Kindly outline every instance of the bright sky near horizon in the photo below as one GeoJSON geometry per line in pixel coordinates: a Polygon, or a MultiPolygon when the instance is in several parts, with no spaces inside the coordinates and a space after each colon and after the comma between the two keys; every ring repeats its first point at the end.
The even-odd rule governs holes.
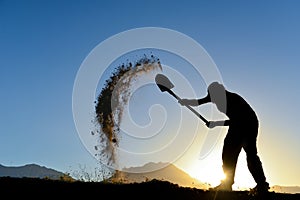
{"type": "MultiPolygon", "coordinates": [[[[75,127],[72,110],[72,93],[76,75],[83,61],[99,43],[116,34],[131,29],[143,27],[159,27],[171,29],[185,34],[201,44],[216,64],[226,87],[230,90],[238,93],[247,99],[258,115],[261,124],[258,142],[258,149],[267,178],[271,185],[300,185],[300,172],[299,146],[300,137],[298,125],[300,108],[297,104],[300,100],[299,78],[300,72],[299,54],[300,50],[300,1],[184,1],[57,1],[14,1],[0,0],[0,61],[1,109],[0,122],[0,164],[13,166],[34,163],[64,171],[76,168],[80,165],[95,165],[95,161],[83,145],[75,127]]],[[[198,162],[196,156],[188,155],[177,162],[178,166],[200,179],[209,181],[207,175],[221,169],[220,160],[221,142],[214,153],[208,158],[198,162]]],[[[248,173],[242,151],[238,165],[236,181],[243,187],[249,183],[239,179],[242,175],[253,184],[251,177],[248,173]]],[[[204,95],[206,91],[200,91],[198,95],[204,95]]],[[[197,152],[197,147],[193,145],[193,151],[197,152]]],[[[215,180],[210,180],[215,184],[215,180]]]]}

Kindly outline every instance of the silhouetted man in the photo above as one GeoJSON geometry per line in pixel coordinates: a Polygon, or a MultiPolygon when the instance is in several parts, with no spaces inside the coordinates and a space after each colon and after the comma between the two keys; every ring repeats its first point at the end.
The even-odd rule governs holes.
{"type": "Polygon", "coordinates": [[[251,189],[251,191],[258,192],[263,192],[268,191],[269,185],[266,181],[266,179],[260,159],[257,154],[257,147],[256,145],[259,125],[257,117],[254,111],[246,101],[238,94],[227,91],[223,85],[216,82],[214,82],[208,86],[208,95],[201,99],[183,99],[178,101],[182,105],[196,106],[210,102],[214,103],[220,112],[224,113],[230,120],[218,121],[211,121],[206,125],[210,128],[213,128],[217,126],[229,126],[227,134],[225,138],[222,152],[223,170],[226,176],[226,179],[222,181],[220,185],[211,189],[216,190],[220,190],[231,191],[234,182],[234,178],[238,157],[241,150],[243,148],[247,156],[247,164],[249,170],[257,184],[255,188],[251,189]]]}

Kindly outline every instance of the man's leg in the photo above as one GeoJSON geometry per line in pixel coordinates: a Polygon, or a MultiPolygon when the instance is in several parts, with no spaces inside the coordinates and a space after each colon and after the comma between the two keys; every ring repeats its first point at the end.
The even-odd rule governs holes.
{"type": "Polygon", "coordinates": [[[231,128],[230,127],[224,141],[222,154],[223,168],[224,173],[226,176],[225,180],[222,181],[221,184],[212,189],[213,190],[221,190],[230,191],[232,190],[232,186],[234,182],[235,171],[238,158],[240,152],[242,147],[241,138],[238,134],[237,130],[231,128]]]}
{"type": "Polygon", "coordinates": [[[223,166],[223,170],[226,176],[226,178],[224,182],[226,182],[226,184],[233,185],[236,167],[237,162],[240,151],[241,151],[242,145],[239,138],[236,137],[236,134],[233,134],[235,135],[229,133],[226,137],[224,141],[223,151],[222,154],[223,166]]]}
{"type": "Polygon", "coordinates": [[[269,184],[266,182],[266,178],[263,169],[261,161],[257,153],[256,138],[250,138],[244,145],[243,147],[246,153],[247,158],[247,162],[248,168],[254,179],[257,184],[257,189],[266,190],[270,189],[269,188],[269,184]]]}

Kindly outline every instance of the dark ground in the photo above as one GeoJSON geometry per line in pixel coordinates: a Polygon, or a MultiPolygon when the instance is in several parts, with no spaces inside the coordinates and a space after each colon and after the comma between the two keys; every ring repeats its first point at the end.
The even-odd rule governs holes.
{"type": "Polygon", "coordinates": [[[206,191],[194,188],[189,188],[181,187],[175,184],[165,181],[152,180],[152,181],[140,183],[125,184],[98,182],[81,182],[77,181],[69,182],[64,181],[30,178],[16,178],[2,177],[0,180],[0,191],[1,197],[7,196],[5,199],[15,199],[13,198],[31,199],[35,198],[42,199],[48,199],[52,198],[61,199],[65,198],[69,199],[74,198],[78,199],[80,198],[87,199],[91,198],[96,199],[155,199],[173,200],[176,199],[187,200],[191,199],[204,200],[256,200],[260,199],[265,200],[271,199],[272,200],[300,200],[300,194],[284,194],[271,192],[263,196],[254,196],[250,195],[245,191],[223,192],[216,192],[206,191]]]}

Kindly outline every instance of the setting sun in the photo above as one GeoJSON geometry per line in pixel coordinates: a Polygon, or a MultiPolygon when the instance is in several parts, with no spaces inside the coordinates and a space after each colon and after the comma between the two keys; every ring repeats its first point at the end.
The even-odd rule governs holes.
{"type": "MultiPolygon", "coordinates": [[[[212,187],[216,186],[221,183],[220,182],[226,178],[226,176],[223,172],[221,159],[217,157],[217,154],[202,160],[199,160],[194,162],[191,166],[186,169],[187,173],[188,173],[193,177],[197,179],[202,182],[206,183],[212,186],[212,187]]],[[[246,190],[255,186],[255,183],[249,171],[247,166],[245,153],[242,151],[240,155],[240,157],[238,161],[236,171],[235,182],[233,186],[233,189],[238,190],[246,190]]]]}
{"type": "Polygon", "coordinates": [[[200,161],[196,162],[187,170],[190,175],[195,178],[201,181],[202,182],[209,184],[212,186],[215,186],[219,184],[221,180],[225,179],[225,175],[222,170],[221,163],[216,160],[210,160],[212,161],[211,164],[208,164],[209,161],[200,161]]]}

